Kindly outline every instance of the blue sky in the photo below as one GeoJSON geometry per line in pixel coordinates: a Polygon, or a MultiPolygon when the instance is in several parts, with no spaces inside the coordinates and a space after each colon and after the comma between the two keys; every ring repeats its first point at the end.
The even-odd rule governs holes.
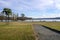
{"type": "Polygon", "coordinates": [[[7,8],[11,8],[13,12],[17,14],[18,13],[20,17],[21,12],[22,14],[23,12],[26,16],[31,17],[37,18],[41,18],[46,17],[44,18],[55,17],[60,17],[60,0],[0,0],[0,11],[2,11],[2,9],[6,7],[7,8]]]}

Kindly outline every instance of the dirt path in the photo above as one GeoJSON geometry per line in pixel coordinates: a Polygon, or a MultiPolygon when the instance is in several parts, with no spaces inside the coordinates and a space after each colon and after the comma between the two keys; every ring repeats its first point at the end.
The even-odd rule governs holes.
{"type": "Polygon", "coordinates": [[[33,26],[35,31],[37,35],[35,36],[39,39],[37,40],[60,40],[60,34],[59,34],[48,29],[44,27],[37,24],[34,24],[33,26]]]}

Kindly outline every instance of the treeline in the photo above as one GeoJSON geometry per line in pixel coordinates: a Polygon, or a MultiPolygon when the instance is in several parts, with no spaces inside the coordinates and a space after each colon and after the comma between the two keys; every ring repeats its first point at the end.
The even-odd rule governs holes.
{"type": "Polygon", "coordinates": [[[8,20],[9,23],[9,20],[17,21],[20,20],[22,21],[27,20],[31,20],[33,18],[24,17],[26,16],[22,13],[20,18],[18,15],[18,14],[13,13],[11,9],[9,8],[4,8],[0,13],[0,19],[1,21],[6,20],[8,20]]]}

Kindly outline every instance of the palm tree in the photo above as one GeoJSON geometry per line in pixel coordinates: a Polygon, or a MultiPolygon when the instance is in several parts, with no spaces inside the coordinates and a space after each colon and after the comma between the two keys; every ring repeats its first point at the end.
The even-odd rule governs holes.
{"type": "Polygon", "coordinates": [[[4,17],[2,12],[0,12],[0,19],[2,23],[4,18],[4,17]]]}
{"type": "Polygon", "coordinates": [[[12,10],[8,8],[4,8],[2,12],[8,17],[8,23],[9,21],[9,15],[13,14],[12,13],[12,10]]]}

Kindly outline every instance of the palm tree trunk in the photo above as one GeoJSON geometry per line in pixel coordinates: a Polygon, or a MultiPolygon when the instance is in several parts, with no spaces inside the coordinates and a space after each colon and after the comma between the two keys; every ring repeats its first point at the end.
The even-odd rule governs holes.
{"type": "Polygon", "coordinates": [[[8,16],[8,23],[9,21],[9,14],[8,16]]]}

